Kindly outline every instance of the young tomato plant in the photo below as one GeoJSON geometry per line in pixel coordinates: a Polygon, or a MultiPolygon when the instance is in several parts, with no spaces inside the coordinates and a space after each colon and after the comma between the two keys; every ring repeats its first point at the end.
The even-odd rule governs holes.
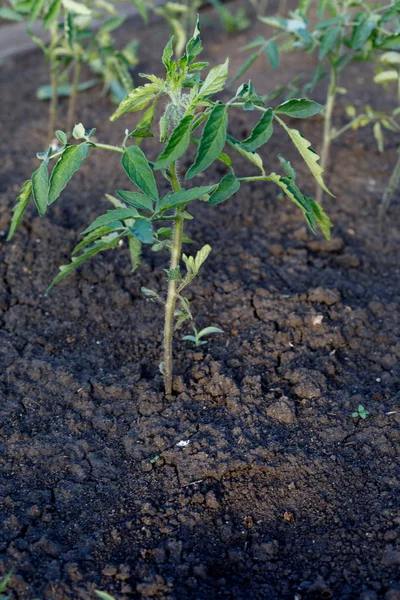
{"type": "Polygon", "coordinates": [[[49,113],[49,140],[54,133],[57,119],[58,98],[62,96],[69,97],[66,125],[66,131],[70,133],[75,117],[75,108],[78,93],[100,83],[113,92],[118,102],[132,89],[133,85],[128,69],[137,64],[136,49],[131,43],[121,51],[116,51],[110,33],[124,22],[124,18],[118,16],[113,2],[105,0],[86,0],[79,2],[72,0],[8,0],[9,4],[0,8],[0,17],[27,21],[27,33],[36,44],[40,47],[49,66],[50,84],[38,88],[37,95],[40,100],[50,100],[49,113]],[[37,21],[49,35],[48,43],[32,33],[31,26],[37,21]],[[83,64],[88,64],[97,75],[95,79],[81,82],[81,73],[83,64]],[[93,31],[93,19],[101,20],[102,24],[97,33],[93,31]]]}
{"type": "Polygon", "coordinates": [[[201,339],[211,334],[220,333],[225,333],[221,329],[211,326],[205,328],[200,331],[193,325],[193,329],[194,335],[186,335],[182,337],[182,340],[189,341],[193,342],[195,344],[196,348],[206,344],[209,342],[206,340],[201,339]]]}
{"type": "Polygon", "coordinates": [[[144,287],[143,293],[164,308],[164,349],[161,369],[164,376],[166,394],[171,394],[173,375],[172,346],[173,332],[192,316],[189,301],[184,295],[185,288],[193,281],[212,249],[207,243],[193,257],[182,253],[182,245],[191,241],[184,234],[184,223],[194,217],[188,212],[192,202],[200,200],[212,207],[224,202],[246,184],[252,182],[270,182],[278,186],[283,193],[300,208],[311,230],[316,233],[317,224],[328,239],[331,223],[322,209],[313,199],[302,194],[295,181],[296,174],[290,163],[280,156],[282,174],[266,173],[262,159],[257,150],[266,144],[273,134],[275,124],[279,125],[293,142],[318,183],[328,191],[323,181],[317,154],[310,149],[310,142],[283,121],[284,116],[304,118],[314,115],[321,110],[322,106],[308,99],[293,99],[274,108],[266,106],[251,82],[241,85],[234,97],[225,103],[214,99],[214,95],[223,90],[228,76],[228,60],[210,70],[205,78],[201,79],[201,71],[209,65],[198,59],[202,46],[198,23],[194,34],[187,44],[185,53],[178,61],[173,60],[173,43],[171,38],[163,53],[162,61],[166,71],[165,80],[151,74],[143,75],[149,82],[136,88],[126,97],[112,116],[112,121],[129,112],[144,111],[142,119],[133,131],[126,131],[122,146],[113,146],[92,140],[93,131],[86,132],[82,124],[74,127],[74,137],[82,140],[78,145],[69,145],[64,132],[56,132],[62,144],[56,151],[51,148],[39,155],[41,165],[24,185],[16,204],[8,238],[12,237],[32,195],[40,215],[55,201],[91,151],[98,150],[121,153],[121,166],[136,189],[117,189],[116,196],[106,195],[115,207],[96,219],[83,233],[83,238],[73,251],[72,263],[61,267],[49,290],[86,260],[104,250],[116,248],[123,238],[127,237],[133,270],[139,265],[142,244],[150,244],[155,252],[166,248],[170,253],[170,262],[167,270],[167,297],[144,287]],[[252,110],[260,112],[260,118],[247,139],[240,141],[228,133],[228,122],[231,111],[252,110]],[[139,146],[141,139],[153,136],[152,128],[157,102],[165,107],[158,126],[162,149],[154,162],[149,160],[139,146]],[[227,169],[221,180],[201,185],[193,185],[192,180],[211,166],[217,160],[227,169]],[[247,159],[252,168],[257,167],[259,175],[236,174],[231,156],[224,152],[225,147],[247,159]],[[186,156],[191,142],[197,149],[196,156],[181,183],[178,161],[186,156]],[[169,182],[170,190],[165,196],[160,194],[155,175],[163,176],[169,182]],[[48,169],[55,162],[49,179],[48,169]],[[137,144],[129,143],[134,138],[137,144]]]}
{"type": "MultiPolygon", "coordinates": [[[[331,144],[348,129],[358,127],[364,119],[364,124],[379,122],[379,115],[375,114],[356,116],[344,127],[337,129],[333,126],[333,113],[338,94],[347,92],[339,86],[342,73],[351,62],[358,60],[368,61],[373,60],[375,52],[399,49],[400,45],[400,36],[398,29],[400,10],[399,2],[391,2],[383,6],[381,3],[369,3],[362,0],[319,0],[315,3],[311,0],[300,0],[297,9],[290,13],[290,18],[259,16],[260,20],[275,29],[275,34],[270,38],[258,38],[249,44],[246,48],[253,51],[238,72],[239,77],[261,56],[267,54],[272,68],[278,69],[280,52],[303,50],[309,54],[315,53],[318,58],[318,63],[310,82],[305,88],[309,94],[318,82],[328,74],[329,79],[324,110],[323,138],[321,156],[321,166],[325,170],[329,162],[331,144]],[[311,25],[308,14],[315,5],[317,9],[317,21],[311,25]]],[[[317,201],[322,201],[323,189],[318,186],[316,194],[317,201]]]]}

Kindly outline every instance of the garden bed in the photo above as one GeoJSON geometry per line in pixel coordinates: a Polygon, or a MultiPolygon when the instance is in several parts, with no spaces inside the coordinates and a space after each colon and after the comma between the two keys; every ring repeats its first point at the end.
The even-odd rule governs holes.
{"type": "MultiPolygon", "coordinates": [[[[396,138],[389,138],[385,158],[377,152],[371,130],[347,133],[333,149],[332,168],[327,180],[337,197],[324,202],[335,228],[331,243],[309,234],[299,211],[267,184],[254,184],[212,211],[202,202],[192,206],[197,219],[188,224],[188,233],[200,246],[209,242],[214,252],[189,292],[198,326],[219,325],[225,332],[195,352],[176,335],[174,400],[165,401],[159,369],[163,314],[140,293],[141,286],[165,290],[164,257],[146,250],[141,268],[131,275],[128,252],[116,251],[94,259],[45,297],[44,291],[60,265],[66,263],[80,233],[107,205],[101,194],[127,185],[117,157],[93,153],[43,220],[30,212],[10,244],[4,241],[15,196],[36,165],[35,152],[45,149],[46,111],[35,99],[35,88],[48,82],[39,52],[7,60],[1,67],[2,111],[0,238],[0,440],[0,576],[13,569],[9,600],[42,599],[60,600],[95,599],[94,589],[105,590],[119,600],[132,598],[189,599],[223,598],[376,600],[399,599],[400,532],[399,487],[399,330],[398,315],[400,226],[396,197],[382,228],[377,224],[377,207],[396,158],[396,138]],[[370,412],[364,421],[351,418],[360,403],[370,412]]],[[[78,116],[87,128],[96,126],[99,140],[115,143],[134,119],[129,115],[112,125],[107,121],[113,107],[94,89],[79,97],[78,116]]],[[[230,56],[232,74],[244,59],[238,48],[264,31],[261,24],[229,39],[213,27],[206,15],[202,34],[206,58],[213,65],[230,56]]],[[[278,75],[261,62],[250,72],[258,92],[265,93],[300,71],[312,71],[312,60],[290,54],[278,75]]],[[[155,23],[150,33],[135,24],[134,33],[140,40],[143,59],[138,71],[155,71],[168,33],[155,23]]],[[[269,144],[264,163],[274,170],[279,151],[298,168],[303,187],[311,194],[315,186],[286,138],[269,144]]],[[[358,64],[347,71],[357,95],[351,101],[375,105],[380,91],[369,85],[371,72],[358,64]]],[[[318,147],[319,116],[301,124],[301,131],[318,147]]],[[[250,125],[239,112],[231,133],[242,139],[250,133],[250,125]]],[[[155,158],[151,140],[142,144],[150,158],[155,158]]],[[[121,33],[128,42],[133,29],[128,22],[121,33]]],[[[335,116],[343,121],[344,98],[335,116]]],[[[312,97],[322,102],[322,90],[312,97]]]]}

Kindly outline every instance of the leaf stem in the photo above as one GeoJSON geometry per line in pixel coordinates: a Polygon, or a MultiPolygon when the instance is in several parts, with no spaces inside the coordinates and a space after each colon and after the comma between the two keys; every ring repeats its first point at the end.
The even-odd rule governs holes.
{"type": "Polygon", "coordinates": [[[50,102],[49,113],[49,127],[48,132],[49,142],[51,142],[53,138],[56,126],[57,111],[58,99],[58,68],[56,64],[52,63],[50,68],[51,86],[52,94],[50,102]]]}
{"type": "Polygon", "coordinates": [[[397,187],[399,183],[400,177],[400,147],[398,150],[398,158],[396,164],[384,193],[379,209],[379,219],[381,222],[385,215],[390,203],[393,194],[397,187]]]}
{"type": "MultiPolygon", "coordinates": [[[[171,279],[168,284],[168,291],[165,306],[164,343],[164,380],[166,396],[171,395],[172,391],[173,369],[173,355],[172,351],[173,325],[176,301],[178,296],[177,291],[177,280],[171,279]]],[[[171,253],[170,270],[172,271],[178,268],[180,263],[183,233],[183,225],[184,219],[182,214],[184,206],[177,209],[174,227],[171,253]]],[[[173,192],[177,192],[181,189],[176,170],[176,163],[172,163],[169,172],[170,181],[173,192]]]]}

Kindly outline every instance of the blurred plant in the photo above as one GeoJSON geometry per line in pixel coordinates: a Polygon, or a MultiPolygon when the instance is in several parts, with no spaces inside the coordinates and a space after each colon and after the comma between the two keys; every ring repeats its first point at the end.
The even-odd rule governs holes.
{"type": "Polygon", "coordinates": [[[207,327],[200,331],[199,332],[195,326],[193,326],[194,335],[185,335],[180,339],[190,341],[194,343],[197,348],[208,343],[207,340],[202,340],[202,338],[211,334],[218,333],[224,333],[223,330],[216,327],[207,327]]]}
{"type": "Polygon", "coordinates": [[[5,596],[6,589],[11,578],[13,574],[13,573],[12,569],[8,574],[4,576],[2,580],[0,582],[0,600],[8,600],[8,596],[6,594],[5,596]]]}
{"type": "Polygon", "coordinates": [[[351,414],[352,418],[357,419],[361,419],[365,420],[369,414],[369,411],[366,410],[363,405],[359,404],[356,411],[351,414]]]}
{"type": "MultiPolygon", "coordinates": [[[[339,84],[339,80],[345,68],[355,60],[371,61],[376,52],[400,49],[400,35],[398,31],[400,11],[400,4],[398,0],[393,0],[383,7],[381,3],[368,3],[363,0],[300,0],[297,9],[289,13],[289,18],[259,16],[259,20],[276,29],[276,34],[269,38],[260,37],[246,46],[246,50],[255,50],[248,58],[238,72],[236,78],[241,76],[259,57],[266,54],[273,69],[279,68],[279,54],[285,52],[302,50],[310,54],[317,53],[318,63],[311,80],[303,89],[303,93],[310,93],[320,81],[329,75],[329,81],[324,110],[324,120],[321,165],[324,170],[328,166],[331,143],[349,128],[356,128],[371,122],[376,123],[375,134],[378,139],[380,126],[387,121],[387,117],[370,110],[361,116],[355,116],[349,124],[340,129],[335,129],[332,122],[333,111],[338,94],[347,93],[339,84]],[[312,27],[308,15],[314,4],[317,8],[317,21],[312,27]]],[[[317,201],[322,201],[323,189],[317,188],[317,201]]]]}
{"type": "Polygon", "coordinates": [[[133,131],[126,130],[121,147],[96,142],[93,138],[95,130],[86,131],[82,124],[74,126],[73,136],[83,142],[71,146],[64,131],[55,132],[61,144],[56,150],[50,147],[38,156],[42,163],[24,185],[17,200],[8,237],[12,237],[32,196],[41,216],[60,195],[91,149],[95,148],[120,153],[122,166],[129,179],[139,191],[117,190],[117,197],[106,194],[114,208],[96,219],[83,233],[84,237],[72,252],[72,263],[61,267],[49,290],[86,260],[105,250],[118,247],[122,239],[127,237],[133,270],[139,266],[142,244],[149,244],[154,251],[169,250],[171,256],[167,274],[168,289],[165,300],[155,291],[142,287],[143,293],[155,303],[164,307],[164,358],[160,368],[163,373],[166,393],[171,395],[173,370],[172,349],[173,332],[192,317],[189,300],[182,293],[198,274],[212,249],[207,243],[193,257],[182,254],[182,244],[193,242],[184,235],[184,223],[194,218],[188,211],[189,204],[198,199],[213,207],[227,200],[244,184],[255,182],[273,182],[300,208],[311,230],[316,234],[317,224],[325,236],[329,239],[331,222],[322,209],[313,199],[303,195],[295,182],[296,174],[290,163],[283,158],[279,158],[283,175],[272,172],[267,175],[257,150],[268,142],[272,135],[274,123],[278,124],[290,138],[316,180],[326,191],[318,156],[310,147],[310,143],[297,130],[288,127],[281,117],[307,118],[318,113],[323,106],[306,99],[293,99],[274,108],[267,107],[250,82],[240,86],[233,98],[225,103],[212,99],[213,95],[224,90],[228,74],[228,60],[210,70],[203,81],[200,72],[209,65],[197,59],[203,48],[198,23],[193,36],[187,44],[185,53],[178,61],[173,61],[173,40],[169,41],[163,53],[162,61],[166,71],[165,80],[153,75],[142,75],[150,82],[134,89],[123,101],[111,117],[112,121],[127,113],[144,110],[142,119],[133,131]],[[217,160],[228,170],[219,182],[205,185],[182,187],[177,162],[186,156],[191,141],[197,148],[196,158],[185,174],[185,182],[202,173],[217,160]],[[261,112],[260,118],[247,139],[240,141],[228,133],[229,112],[236,109],[261,112]],[[155,162],[149,161],[139,146],[142,138],[153,137],[152,127],[157,103],[165,105],[158,127],[162,149],[155,162]],[[232,159],[224,150],[226,146],[258,168],[260,175],[236,176],[232,159]],[[169,183],[171,191],[161,197],[154,173],[160,173],[169,183]],[[49,180],[48,166],[57,159],[55,164],[49,180]],[[127,145],[133,137],[137,144],[127,145]],[[186,271],[181,270],[182,262],[186,271]]]}
{"type": "Polygon", "coordinates": [[[49,115],[49,137],[53,134],[56,126],[58,98],[62,96],[69,96],[69,103],[65,128],[70,133],[74,118],[77,94],[101,82],[106,90],[110,89],[118,101],[132,89],[133,85],[129,69],[137,64],[136,46],[133,42],[120,51],[115,50],[111,32],[123,23],[124,18],[117,15],[114,2],[106,0],[83,0],[79,2],[75,0],[8,0],[9,5],[4,5],[0,10],[0,17],[10,19],[27,21],[27,33],[36,44],[40,47],[49,66],[50,84],[39,88],[37,94],[39,99],[50,100],[49,115]],[[49,42],[45,41],[32,32],[31,27],[35,22],[39,22],[44,30],[49,32],[49,42]],[[98,77],[81,83],[81,72],[83,64],[88,64],[98,77]],[[92,29],[95,18],[103,22],[96,34],[92,29]]]}
{"type": "Polygon", "coordinates": [[[230,34],[242,31],[247,28],[248,28],[251,23],[247,17],[245,7],[241,6],[237,9],[235,13],[229,9],[229,7],[222,3],[221,0],[209,0],[210,4],[215,8],[221,22],[223,28],[226,33],[230,34]]]}

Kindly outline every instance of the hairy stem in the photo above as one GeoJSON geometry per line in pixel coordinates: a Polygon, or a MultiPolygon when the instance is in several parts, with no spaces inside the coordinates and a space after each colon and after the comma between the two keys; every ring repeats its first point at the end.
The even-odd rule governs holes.
{"type": "Polygon", "coordinates": [[[400,177],[400,147],[398,150],[398,158],[394,169],[391,176],[387,187],[385,190],[379,209],[379,220],[382,220],[385,215],[390,203],[392,196],[396,189],[399,183],[400,177]]]}
{"type": "MultiPolygon", "coordinates": [[[[172,393],[173,367],[173,354],[172,350],[173,332],[173,325],[176,301],[178,296],[177,291],[177,280],[173,279],[168,282],[168,290],[165,308],[164,341],[164,381],[166,396],[172,393]]],[[[182,247],[183,223],[182,209],[178,208],[174,226],[172,247],[171,254],[170,269],[173,270],[179,267],[182,247]]],[[[174,163],[170,169],[170,180],[172,188],[174,192],[179,191],[180,186],[176,171],[176,166],[174,163]]]]}
{"type": "Polygon", "coordinates": [[[72,88],[71,95],[69,99],[67,118],[66,129],[67,133],[70,134],[72,130],[74,124],[75,110],[79,84],[81,69],[81,63],[79,59],[75,64],[73,79],[72,84],[72,88]]]}
{"type": "MultiPolygon", "coordinates": [[[[332,140],[332,116],[335,103],[337,88],[337,73],[335,68],[331,67],[331,78],[328,90],[324,116],[323,144],[321,154],[321,158],[320,165],[324,171],[327,167],[329,160],[330,148],[332,140]]],[[[316,192],[316,199],[319,204],[322,204],[323,196],[323,190],[318,184],[316,192]]]]}

